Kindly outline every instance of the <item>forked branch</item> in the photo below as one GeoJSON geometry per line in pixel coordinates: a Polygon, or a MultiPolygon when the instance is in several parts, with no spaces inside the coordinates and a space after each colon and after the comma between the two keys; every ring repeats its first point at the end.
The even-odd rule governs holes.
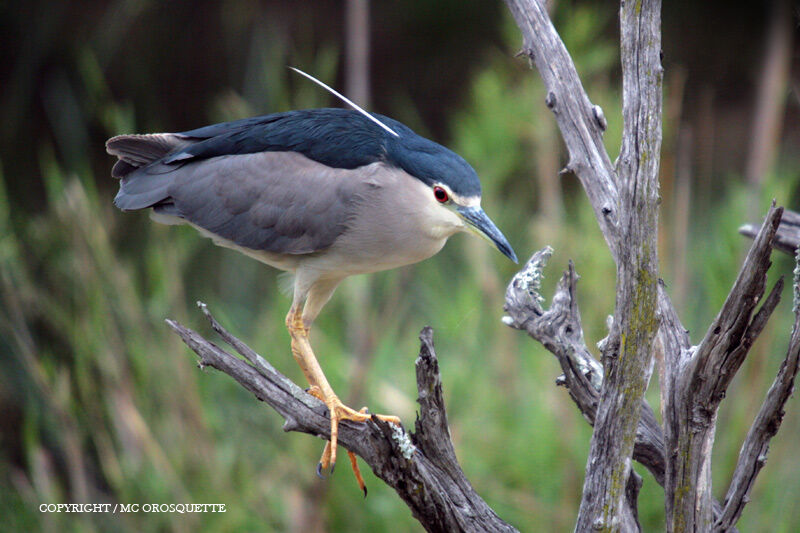
{"type": "MultiPolygon", "coordinates": [[[[425,327],[420,334],[421,348],[416,364],[420,411],[415,424],[416,433],[407,433],[403,428],[383,422],[374,417],[367,424],[344,421],[340,424],[339,443],[362,458],[379,478],[393,488],[409,507],[413,514],[428,531],[485,531],[508,532],[517,530],[500,519],[471,486],[457,461],[449,432],[438,365],[434,349],[432,328],[425,327]]],[[[301,432],[318,436],[326,440],[330,439],[330,422],[325,404],[308,394],[219,324],[201,302],[200,308],[224,341],[246,359],[236,357],[192,330],[170,319],[166,322],[198,356],[200,367],[212,367],[229,375],[258,398],[273,408],[285,419],[284,430],[301,432]]]]}
{"type": "Polygon", "coordinates": [[[661,135],[660,1],[620,2],[624,128],[621,154],[613,166],[601,140],[605,126],[602,111],[589,100],[572,61],[551,22],[542,2],[535,0],[505,0],[522,33],[522,51],[538,69],[547,90],[545,104],[553,111],[570,155],[567,169],[580,179],[617,266],[617,305],[610,335],[605,343],[604,372],[599,372],[583,342],[574,294],[575,277],[571,264],[557,290],[551,309],[544,312],[537,300],[514,288],[530,276],[528,265],[512,283],[507,294],[508,325],[525,330],[559,357],[564,375],[560,380],[590,423],[596,421],[577,529],[617,530],[634,528],[624,513],[604,513],[622,501],[620,466],[627,457],[627,449],[617,441],[633,440],[633,457],[643,462],[665,487],[667,530],[706,531],[715,526],[731,532],[745,502],[757,469],[753,464],[753,450],[762,450],[775,430],[797,367],[793,354],[796,332],[782,369],[743,448],[740,465],[723,507],[712,498],[710,460],[716,425],[716,411],[732,379],[778,302],[783,282],[779,281],[764,299],[771,246],[792,252],[800,240],[800,216],[787,212],[779,230],[780,209],[773,206],[760,232],[750,225],[740,231],[757,238],[723,309],[701,344],[694,348],[655,270],[657,174],[661,135]],[[622,394],[621,381],[640,403],[641,384],[649,378],[648,349],[659,354],[665,445],[658,451],[658,439],[644,434],[649,410],[637,403],[608,415],[603,406],[621,405],[630,395],[622,394]],[[637,358],[626,379],[620,380],[619,359],[631,360],[637,358]],[[612,426],[619,418],[638,423],[621,431],[612,426]],[[656,450],[650,458],[641,456],[644,439],[656,450]],[[600,409],[595,389],[604,373],[600,409]],[[652,321],[657,322],[658,340],[651,346],[652,321]],[[614,356],[633,344],[636,348],[618,359],[614,356]],[[766,419],[770,432],[761,431],[766,419]],[[628,430],[636,427],[635,440],[628,430]]]}
{"type": "MultiPolygon", "coordinates": [[[[555,382],[559,385],[564,386],[588,423],[593,426],[603,377],[603,369],[585,344],[577,299],[576,285],[579,278],[571,261],[556,287],[549,309],[543,307],[544,298],[540,292],[544,268],[553,250],[547,247],[535,253],[512,279],[507,288],[504,309],[507,315],[503,320],[509,327],[526,331],[530,337],[539,342],[557,358],[563,373],[555,382]]],[[[633,458],[647,468],[659,484],[663,487],[666,467],[664,435],[652,409],[647,402],[643,401],[634,445],[633,458]]],[[[663,316],[662,321],[667,332],[676,334],[667,336],[668,341],[666,350],[688,350],[689,346],[684,332],[677,327],[676,316],[663,316]]],[[[723,506],[714,499],[713,506],[714,518],[722,516],[723,506]]],[[[735,528],[731,527],[726,531],[735,532],[735,528]]]]}
{"type": "Polygon", "coordinates": [[[795,378],[798,372],[798,360],[800,356],[800,314],[796,314],[795,320],[787,354],[773,383],[744,441],[739,457],[725,500],[725,505],[722,516],[718,518],[714,526],[715,531],[723,532],[728,531],[738,520],[747,502],[758,473],[765,464],[770,440],[777,434],[783,418],[785,404],[793,392],[795,378]]]}
{"type": "Polygon", "coordinates": [[[578,530],[596,529],[610,530],[639,528],[624,507],[624,488],[631,471],[629,462],[634,446],[643,396],[650,379],[653,342],[658,329],[658,304],[669,303],[669,298],[660,298],[657,269],[658,172],[661,141],[661,126],[660,1],[622,2],[620,8],[624,129],[620,156],[614,166],[601,140],[606,124],[601,110],[590,102],[570,56],[552,24],[542,3],[534,0],[506,0],[523,36],[523,51],[537,67],[547,89],[546,105],[553,111],[569,152],[568,169],[576,174],[588,196],[603,234],[617,265],[617,296],[614,320],[603,355],[606,376],[600,392],[577,525],[578,530]]]}
{"type": "MultiPolygon", "coordinates": [[[[579,278],[571,261],[558,283],[549,309],[545,310],[542,306],[544,299],[539,292],[542,272],[553,250],[548,247],[535,253],[522,269],[513,278],[507,288],[504,309],[507,314],[503,321],[510,327],[526,331],[530,337],[538,341],[556,357],[564,374],[557,379],[557,384],[565,387],[578,408],[589,423],[594,426],[595,418],[603,376],[603,368],[586,346],[577,302],[576,287],[579,278]]],[[[650,471],[659,484],[663,484],[665,463],[663,433],[649,404],[643,401],[641,407],[641,415],[634,445],[633,457],[650,471]]]]}

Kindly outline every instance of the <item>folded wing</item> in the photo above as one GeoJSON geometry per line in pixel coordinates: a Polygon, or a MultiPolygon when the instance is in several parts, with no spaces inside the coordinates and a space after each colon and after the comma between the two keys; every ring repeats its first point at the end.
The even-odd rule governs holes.
{"type": "Polygon", "coordinates": [[[195,161],[168,163],[157,160],[139,167],[134,166],[138,161],[133,154],[127,154],[119,160],[133,167],[122,176],[120,190],[114,203],[123,210],[153,208],[157,213],[178,217],[240,246],[276,253],[307,254],[327,248],[344,232],[358,196],[358,188],[363,183],[356,170],[332,168],[312,160],[297,152],[260,152],[255,153],[219,156],[195,161]]]}

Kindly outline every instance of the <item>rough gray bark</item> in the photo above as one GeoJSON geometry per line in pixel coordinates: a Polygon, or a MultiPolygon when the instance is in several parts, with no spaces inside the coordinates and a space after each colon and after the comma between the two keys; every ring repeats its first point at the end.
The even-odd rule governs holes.
{"type": "MultiPolygon", "coordinates": [[[[524,330],[556,356],[563,373],[556,381],[557,385],[564,386],[587,421],[594,426],[600,395],[600,390],[604,375],[603,369],[586,346],[576,296],[576,286],[579,278],[571,261],[558,283],[549,309],[545,310],[542,306],[544,299],[539,293],[539,279],[552,251],[549,247],[535,253],[520,272],[516,274],[507,288],[504,309],[507,315],[503,321],[512,328],[524,330]]],[[[665,465],[663,432],[651,407],[643,400],[640,407],[641,414],[634,444],[633,457],[648,469],[659,484],[663,484],[665,465]]]]}
{"type": "Polygon", "coordinates": [[[638,524],[629,517],[624,502],[624,487],[632,471],[630,462],[643,399],[652,371],[652,348],[658,325],[656,313],[658,268],[657,249],[658,205],[658,175],[661,141],[661,125],[660,0],[622,3],[620,12],[624,126],[621,151],[616,164],[616,177],[619,194],[618,209],[616,303],[612,328],[603,353],[605,376],[587,463],[582,499],[576,527],[577,531],[595,530],[610,531],[639,529],[638,524]]]}
{"type": "Polygon", "coordinates": [[[652,371],[652,345],[657,329],[657,231],[658,171],[661,135],[660,0],[622,4],[620,12],[622,53],[624,136],[620,155],[614,167],[601,141],[606,122],[599,107],[592,105],[583,89],[573,63],[542,5],[537,1],[506,0],[523,35],[523,52],[536,64],[548,90],[546,105],[554,112],[571,157],[567,169],[575,173],[583,184],[617,265],[617,302],[612,328],[604,350],[605,379],[601,390],[576,529],[619,530],[638,530],[634,510],[625,502],[626,488],[643,397],[652,371]]]}
{"type": "MultiPolygon", "coordinates": [[[[769,255],[781,209],[773,207],[769,212],[726,302],[702,343],[693,348],[675,314],[660,315],[662,351],[673,356],[666,358],[665,421],[671,444],[667,444],[650,407],[643,401],[632,457],[647,467],[658,483],[665,487],[670,531],[734,531],[757,475],[765,461],[769,442],[779,429],[785,405],[792,392],[800,355],[800,282],[800,266],[795,273],[795,323],[786,357],[745,440],[723,505],[712,499],[709,473],[710,443],[715,427],[716,412],[727,387],[778,303],[783,283],[781,278],[764,298],[769,255]],[[670,457],[664,454],[666,449],[674,450],[670,457]]],[[[504,322],[511,327],[524,330],[556,356],[564,373],[555,383],[567,387],[572,398],[590,424],[594,423],[603,370],[586,347],[575,292],[578,277],[571,262],[558,283],[550,308],[545,310],[539,293],[542,271],[553,250],[546,248],[535,254],[512,280],[506,291],[504,322]]]]}
{"type": "Polygon", "coordinates": [[[602,110],[591,103],[582,85],[573,61],[555,29],[544,6],[536,0],[505,0],[522,34],[523,44],[520,54],[527,56],[540,72],[548,93],[544,103],[554,114],[569,154],[569,162],[562,172],[573,172],[580,180],[588,196],[611,252],[616,255],[615,236],[617,232],[617,222],[618,194],[613,165],[603,144],[602,135],[606,125],[602,110]]]}
{"type": "Polygon", "coordinates": [[[664,393],[665,403],[665,435],[668,449],[672,450],[676,460],[668,461],[665,484],[666,508],[669,528],[680,531],[709,531],[714,523],[711,505],[711,454],[716,427],[717,410],[730,383],[779,300],[782,282],[777,283],[757,313],[756,307],[764,295],[766,286],[766,272],[770,265],[771,246],[783,210],[773,205],[743,264],[738,277],[724,305],[699,345],[666,359],[667,389],[664,393]]]}
{"type": "MultiPolygon", "coordinates": [[[[702,343],[694,348],[655,270],[655,241],[658,153],[660,149],[661,89],[659,2],[621,2],[624,138],[616,167],[612,166],[601,140],[606,125],[601,111],[589,101],[572,62],[540,2],[533,0],[506,0],[523,35],[523,53],[537,66],[547,89],[546,105],[553,111],[570,155],[567,169],[580,178],[617,266],[617,307],[609,336],[603,343],[605,372],[600,369],[584,345],[574,293],[575,274],[572,265],[562,279],[550,309],[545,312],[539,304],[537,275],[548,252],[539,252],[511,282],[506,297],[507,325],[525,330],[557,356],[565,374],[556,381],[568,387],[574,401],[595,428],[577,530],[636,530],[634,500],[624,498],[623,489],[631,448],[635,459],[641,461],[665,487],[668,531],[707,531],[713,527],[732,532],[763,458],[755,452],[763,450],[774,433],[797,370],[795,333],[784,365],[746,441],[740,463],[723,506],[711,497],[710,461],[717,410],[726,389],[778,301],[782,282],[777,283],[757,313],[755,309],[763,295],[771,245],[793,250],[800,238],[800,218],[786,217],[779,233],[775,232],[781,211],[772,207],[721,313],[702,343]],[[666,433],[661,434],[641,396],[650,371],[650,353],[658,352],[666,433]],[[629,363],[622,379],[614,356],[618,353],[629,363]],[[656,343],[652,342],[655,327],[659,329],[656,343]],[[607,397],[608,412],[600,408],[607,397]],[[602,390],[599,406],[596,389],[602,390]]],[[[755,233],[751,226],[741,231],[755,233]]]]}
{"type": "MultiPolygon", "coordinates": [[[[668,524],[675,531],[709,531],[718,519],[713,518],[711,506],[711,451],[713,447],[717,413],[728,386],[746,357],[751,346],[762,330],[779,300],[783,282],[779,279],[756,313],[756,306],[762,302],[766,287],[766,273],[771,263],[769,258],[782,210],[773,205],[752,245],[728,298],[700,344],[669,359],[667,363],[668,390],[665,395],[665,432],[668,449],[674,450],[676,460],[668,462],[665,487],[668,524]]],[[[726,504],[726,513],[731,516],[724,520],[728,527],[735,523],[726,504]]]]}
{"type": "MultiPolygon", "coordinates": [[[[789,210],[784,210],[780,222],[778,229],[773,242],[773,247],[779,250],[794,256],[797,248],[800,243],[800,214],[789,210]]],[[[740,233],[751,238],[755,238],[759,230],[759,226],[751,224],[745,224],[738,229],[740,233]]]]}
{"type": "MultiPolygon", "coordinates": [[[[551,248],[547,247],[533,254],[524,267],[512,279],[507,288],[504,309],[507,314],[502,321],[510,327],[526,331],[530,337],[538,341],[556,357],[564,374],[556,379],[556,384],[565,387],[581,413],[590,425],[594,424],[600,389],[603,379],[603,369],[585,345],[576,294],[576,286],[579,278],[571,261],[556,287],[549,310],[543,308],[544,297],[539,292],[543,270],[552,252],[551,248]]],[[[647,401],[642,401],[640,418],[632,458],[646,467],[659,485],[663,486],[666,466],[664,433],[647,401]]],[[[667,348],[662,350],[672,353],[683,349],[688,350],[690,345],[684,331],[680,329],[676,316],[662,316],[661,321],[665,325],[664,330],[674,334],[666,337],[667,348]]],[[[713,506],[714,518],[720,517],[724,507],[714,499],[713,506]]],[[[726,531],[735,532],[735,528],[731,527],[726,531]]]]}
{"type": "MultiPolygon", "coordinates": [[[[435,532],[470,531],[512,532],[517,530],[500,519],[470,485],[458,463],[450,437],[438,365],[433,344],[433,330],[427,326],[420,334],[421,348],[416,364],[420,409],[415,425],[417,432],[408,434],[403,428],[386,423],[376,418],[365,424],[342,422],[339,431],[339,444],[360,456],[372,469],[375,474],[397,492],[426,530],[435,532]]],[[[232,355],[195,332],[172,320],[166,322],[198,356],[200,368],[208,366],[228,374],[259,399],[272,407],[285,419],[284,430],[307,433],[327,440],[330,436],[330,422],[325,405],[279,372],[255,352],[223,328],[211,315],[204,304],[198,304],[215,331],[246,360],[232,355]]]]}
{"type": "Polygon", "coordinates": [[[784,407],[793,390],[795,377],[798,371],[798,360],[800,356],[800,315],[796,315],[787,355],[781,366],[777,376],[768,392],[760,410],[745,439],[725,500],[724,511],[714,524],[714,530],[721,532],[729,531],[738,520],[744,507],[749,500],[751,491],[758,473],[765,463],[770,440],[779,430],[784,414],[784,407]]]}

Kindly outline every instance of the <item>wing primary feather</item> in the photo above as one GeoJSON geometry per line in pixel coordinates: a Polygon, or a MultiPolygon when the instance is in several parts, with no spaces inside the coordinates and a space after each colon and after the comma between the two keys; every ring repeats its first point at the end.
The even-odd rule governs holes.
{"type": "Polygon", "coordinates": [[[356,110],[377,124],[385,130],[396,137],[399,137],[399,134],[349,99],[323,82],[295,67],[289,66],[288,68],[316,83],[328,91],[342,100],[356,110]]]}

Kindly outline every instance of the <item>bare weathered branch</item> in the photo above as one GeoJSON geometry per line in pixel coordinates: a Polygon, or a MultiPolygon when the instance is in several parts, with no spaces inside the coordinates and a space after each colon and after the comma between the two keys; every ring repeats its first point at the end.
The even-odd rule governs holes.
{"type": "Polygon", "coordinates": [[[665,408],[665,436],[667,449],[674,450],[676,460],[668,461],[665,483],[667,522],[668,530],[708,531],[712,526],[714,513],[711,492],[711,453],[716,427],[717,410],[729,383],[737,371],[764,322],[776,305],[782,283],[778,283],[764,303],[760,312],[754,315],[755,308],[764,294],[772,241],[783,210],[773,205],[745,260],[728,298],[700,344],[695,349],[683,353],[688,356],[680,362],[673,360],[667,367],[669,382],[665,408]]]}
{"type": "Polygon", "coordinates": [[[643,398],[652,372],[653,341],[659,328],[657,318],[658,284],[657,232],[658,220],[658,173],[661,144],[661,98],[662,68],[660,62],[660,0],[644,0],[640,2],[622,2],[620,12],[624,126],[621,152],[617,160],[618,216],[616,302],[613,326],[603,356],[605,376],[588,458],[582,498],[576,529],[583,532],[591,528],[607,531],[635,530],[625,513],[623,490],[631,471],[630,458],[633,451],[643,398]]]}
{"type": "Polygon", "coordinates": [[[630,500],[624,505],[621,490],[629,444],[633,446],[633,457],[647,465],[666,489],[667,530],[709,530],[715,521],[731,532],[740,512],[735,510],[742,485],[731,494],[725,510],[712,498],[710,461],[718,407],[731,381],[778,302],[783,282],[777,282],[768,296],[764,298],[771,245],[792,253],[800,242],[800,215],[786,213],[780,228],[776,230],[781,211],[773,206],[760,233],[747,226],[742,231],[757,237],[738,279],[718,317],[699,346],[693,348],[662,282],[657,282],[655,228],[657,221],[657,176],[661,136],[660,1],[621,2],[624,133],[621,152],[614,168],[602,145],[603,124],[580,83],[575,67],[541,3],[534,0],[506,0],[523,35],[523,51],[537,67],[547,88],[546,106],[553,111],[570,155],[566,170],[576,172],[587,194],[617,266],[617,304],[611,331],[604,343],[605,378],[599,407],[596,386],[603,373],[592,368],[593,358],[584,345],[574,293],[575,276],[572,267],[563,277],[549,311],[514,285],[525,278],[515,278],[507,293],[507,324],[525,330],[559,357],[564,375],[557,382],[567,386],[572,397],[590,423],[596,421],[577,529],[631,529],[630,500]],[[659,354],[665,446],[654,450],[652,458],[642,457],[641,443],[656,443],[658,439],[641,435],[653,412],[633,400],[620,409],[620,402],[639,397],[649,377],[652,348],[659,354]],[[637,427],[636,439],[621,426],[637,427]],[[635,363],[620,370],[618,360],[635,363]],[[652,344],[654,327],[658,328],[658,343],[652,344]]]}
{"type": "Polygon", "coordinates": [[[766,282],[766,272],[770,265],[771,245],[783,212],[783,207],[776,207],[773,203],[759,233],[756,237],[741,268],[737,279],[722,308],[695,352],[690,378],[701,390],[700,394],[718,402],[747,353],[735,353],[736,349],[742,347],[748,349],[753,339],[747,335],[752,313],[764,293],[766,282]]]}
{"type": "Polygon", "coordinates": [[[616,246],[618,197],[614,167],[604,146],[602,138],[603,131],[602,122],[597,120],[598,113],[583,87],[572,59],[555,29],[543,4],[534,0],[505,0],[522,34],[523,42],[522,51],[535,65],[543,79],[548,93],[545,102],[548,108],[553,112],[569,152],[569,162],[565,170],[573,172],[581,182],[589,198],[609,248],[616,258],[616,246]]]}
{"type": "MultiPolygon", "coordinates": [[[[417,368],[420,414],[416,423],[417,433],[409,435],[403,428],[383,422],[375,417],[368,423],[362,424],[343,421],[339,429],[339,444],[363,458],[375,474],[395,490],[410,508],[413,514],[428,531],[516,531],[513,527],[501,520],[471,487],[457,462],[448,430],[437,360],[434,352],[431,328],[425,328],[420,335],[422,347],[416,364],[417,368]]],[[[223,328],[201,303],[201,308],[221,337],[247,359],[250,363],[232,355],[193,331],[172,320],[166,322],[199,357],[200,367],[209,366],[228,374],[258,398],[272,407],[286,420],[284,430],[302,432],[330,439],[330,422],[325,405],[278,372],[251,349],[223,328]]]]}
{"type": "MultiPolygon", "coordinates": [[[[591,354],[585,345],[575,290],[578,278],[572,261],[558,283],[551,307],[545,311],[541,305],[543,299],[539,293],[542,271],[553,250],[547,247],[533,255],[522,270],[515,275],[506,291],[504,323],[517,329],[524,329],[556,356],[564,373],[560,379],[588,422],[594,426],[603,378],[603,369],[591,354]]],[[[661,430],[649,405],[642,401],[642,415],[639,421],[633,455],[650,469],[656,479],[663,479],[664,464],[663,441],[661,430]]],[[[625,507],[617,512],[627,529],[639,529],[636,497],[643,481],[632,469],[627,477],[621,497],[625,507]]]]}
{"type": "Polygon", "coordinates": [[[612,331],[606,344],[604,363],[607,367],[593,434],[577,529],[634,529],[636,521],[624,504],[624,490],[630,471],[629,459],[633,451],[641,403],[651,373],[652,343],[657,330],[656,304],[669,298],[658,299],[656,242],[658,185],[657,178],[661,138],[660,2],[656,0],[621,6],[625,132],[622,151],[615,170],[602,143],[603,125],[582,86],[572,61],[542,5],[537,1],[506,0],[523,35],[523,50],[536,65],[547,87],[546,104],[554,113],[570,154],[569,169],[576,173],[589,197],[602,231],[617,264],[617,303],[612,331]]]}
{"type": "Polygon", "coordinates": [[[800,357],[800,315],[797,311],[787,354],[773,383],[744,441],[739,457],[725,500],[725,506],[722,515],[714,524],[715,531],[724,532],[737,522],[746,504],[758,473],[765,464],[771,438],[775,436],[780,427],[784,414],[783,409],[794,388],[794,381],[798,371],[798,361],[800,357]]]}
{"type": "MultiPolygon", "coordinates": [[[[663,351],[667,354],[687,354],[691,347],[689,332],[683,326],[680,321],[674,308],[670,302],[663,302],[668,298],[663,280],[659,280],[659,310],[660,338],[663,343],[663,351]]],[[[688,360],[688,356],[685,355],[677,360],[688,360]]]]}
{"type": "MultiPolygon", "coordinates": [[[[262,374],[266,376],[271,373],[277,374],[277,370],[252,349],[230,333],[225,329],[219,323],[211,314],[206,304],[198,300],[197,305],[209,321],[212,329],[220,335],[224,341],[232,347],[262,374]]],[[[287,387],[292,382],[287,379],[287,387]]]]}
{"type": "MultiPolygon", "coordinates": [[[[503,321],[512,328],[524,330],[557,357],[563,373],[563,384],[586,420],[594,426],[604,370],[585,345],[576,294],[576,285],[579,278],[571,261],[558,283],[549,310],[542,309],[538,282],[542,276],[542,271],[552,251],[549,247],[535,253],[522,269],[514,276],[507,289],[504,309],[507,314],[503,321]]],[[[658,483],[662,485],[665,465],[663,433],[650,406],[643,401],[641,407],[641,415],[634,445],[633,458],[645,466],[652,474],[658,483]]]]}
{"type": "MultiPolygon", "coordinates": [[[[789,210],[784,210],[778,229],[773,242],[774,248],[794,256],[797,248],[800,243],[800,214],[789,210]]],[[[759,226],[749,224],[745,224],[738,229],[740,233],[751,238],[755,238],[759,230],[759,226]]]]}
{"type": "MultiPolygon", "coordinates": [[[[594,424],[603,372],[602,368],[585,345],[576,296],[576,285],[579,278],[571,262],[558,283],[549,310],[542,307],[543,298],[539,292],[544,267],[553,250],[548,247],[535,253],[512,279],[507,288],[504,309],[507,315],[503,320],[510,327],[523,330],[557,357],[563,373],[559,380],[559,385],[564,385],[578,408],[589,423],[594,424]]],[[[633,458],[647,468],[659,484],[663,486],[666,465],[664,435],[652,409],[644,400],[634,445],[633,458]]],[[[661,337],[668,340],[666,351],[683,351],[691,354],[688,332],[675,325],[676,316],[661,316],[661,325],[671,334],[661,337]]],[[[713,500],[713,510],[715,519],[721,516],[723,509],[719,501],[713,500]]],[[[726,531],[735,532],[735,528],[731,527],[726,531]]]]}

